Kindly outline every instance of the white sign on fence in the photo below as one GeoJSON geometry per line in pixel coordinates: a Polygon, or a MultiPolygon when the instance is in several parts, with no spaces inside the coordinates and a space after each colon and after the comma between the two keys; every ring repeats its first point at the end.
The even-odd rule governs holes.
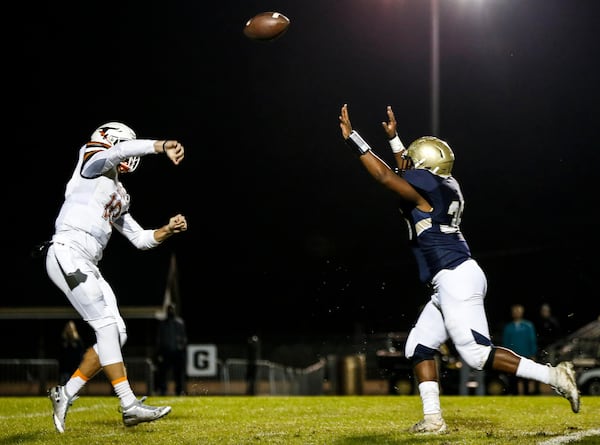
{"type": "Polygon", "coordinates": [[[213,344],[196,344],[187,346],[187,375],[191,377],[208,377],[217,376],[217,347],[213,344]]]}

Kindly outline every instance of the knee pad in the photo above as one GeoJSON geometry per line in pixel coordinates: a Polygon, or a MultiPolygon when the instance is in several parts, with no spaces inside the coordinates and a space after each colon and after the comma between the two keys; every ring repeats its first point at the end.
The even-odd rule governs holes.
{"type": "Polygon", "coordinates": [[[104,325],[95,329],[97,341],[97,347],[96,349],[99,357],[100,363],[103,366],[123,362],[120,343],[120,335],[116,323],[104,325]]]}
{"type": "Polygon", "coordinates": [[[407,356],[411,361],[414,366],[423,361],[428,360],[433,360],[437,351],[434,349],[425,346],[419,343],[416,346],[411,356],[407,356]]]}
{"type": "MultiPolygon", "coordinates": [[[[108,316],[104,317],[104,318],[96,320],[88,321],[90,325],[96,332],[100,329],[113,323],[115,318],[108,316]]],[[[125,326],[117,320],[117,326],[119,342],[121,349],[125,344],[128,338],[125,326]]],[[[98,346],[97,342],[93,347],[99,357],[100,355],[98,346]]]]}

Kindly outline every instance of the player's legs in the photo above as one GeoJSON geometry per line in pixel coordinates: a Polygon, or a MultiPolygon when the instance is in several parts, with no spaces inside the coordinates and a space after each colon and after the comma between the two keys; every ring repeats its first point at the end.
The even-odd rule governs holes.
{"type": "MultiPolygon", "coordinates": [[[[100,272],[94,263],[80,254],[79,250],[62,243],[54,243],[49,247],[46,264],[48,275],[58,288],[63,291],[72,305],[80,315],[94,330],[98,340],[98,330],[108,325],[114,325],[116,330],[117,322],[114,314],[116,310],[116,299],[113,292],[103,279],[100,272]]],[[[88,350],[84,356],[79,371],[86,380],[92,377],[100,370],[103,363],[99,356],[99,347],[96,343],[92,350],[88,350]]],[[[113,360],[116,353],[118,361],[122,361],[117,331],[116,343],[105,337],[103,348],[104,354],[110,356],[109,360],[113,360]]],[[[122,319],[118,322],[122,323],[122,319]]]]}
{"type": "Polygon", "coordinates": [[[485,364],[492,348],[492,344],[484,306],[484,300],[487,289],[487,279],[479,266],[474,260],[469,260],[452,270],[445,270],[437,274],[434,280],[434,285],[446,328],[451,339],[457,351],[461,357],[470,367],[481,370],[485,364]]]}
{"type": "Polygon", "coordinates": [[[71,248],[68,244],[53,242],[48,251],[46,261],[47,273],[56,286],[63,291],[73,306],[81,316],[95,331],[97,343],[87,350],[81,364],[64,386],[50,389],[49,395],[53,403],[55,428],[63,433],[67,410],[81,389],[99,370],[103,369],[121,402],[124,423],[129,426],[158,419],[170,412],[170,407],[153,407],[145,405],[135,397],[127,379],[121,351],[121,346],[127,338],[124,322],[118,311],[115,294],[107,283],[94,263],[82,255],[78,249],[71,248]]]}
{"type": "Polygon", "coordinates": [[[100,274],[97,281],[103,296],[104,307],[102,318],[87,321],[95,330],[97,342],[94,348],[97,353],[101,367],[111,383],[116,394],[119,398],[122,410],[122,416],[125,426],[133,426],[140,423],[154,421],[168,414],[171,410],[171,406],[150,406],[143,403],[145,397],[138,401],[132,390],[128,379],[122,355],[121,348],[127,339],[125,324],[119,312],[115,295],[111,287],[100,274]]]}
{"type": "Polygon", "coordinates": [[[480,367],[485,363],[491,347],[487,323],[483,309],[483,299],[486,289],[486,281],[482,271],[474,261],[468,261],[453,270],[443,270],[436,275],[432,283],[435,291],[416,324],[409,334],[406,351],[407,357],[411,358],[415,364],[415,374],[419,383],[419,390],[423,404],[424,418],[409,430],[416,433],[438,433],[445,432],[447,428],[441,414],[439,395],[439,380],[434,355],[450,336],[461,355],[468,354],[470,358],[467,362],[473,367],[473,363],[480,362],[480,367]]]}
{"type": "Polygon", "coordinates": [[[405,356],[414,362],[414,375],[417,380],[419,392],[421,398],[424,419],[411,427],[410,431],[417,433],[444,433],[447,428],[441,414],[439,381],[437,365],[434,357],[442,344],[447,341],[448,337],[441,313],[436,304],[434,296],[431,300],[425,305],[414,326],[409,333],[405,347],[405,356]]]}
{"type": "MultiPolygon", "coordinates": [[[[46,268],[49,278],[66,296],[72,305],[84,320],[87,320],[100,317],[103,312],[102,294],[97,279],[99,272],[95,264],[83,256],[76,250],[65,244],[54,242],[48,249],[46,260],[46,268]]],[[[83,377],[84,381],[78,389],[90,378],[94,376],[100,369],[100,364],[96,352],[90,347],[86,352],[78,369],[79,377],[83,377]]],[[[78,392],[71,388],[70,395],[74,396],[78,392]]]]}
{"type": "Polygon", "coordinates": [[[555,368],[546,366],[521,356],[506,348],[494,346],[491,341],[484,304],[487,287],[485,274],[474,260],[468,260],[453,270],[445,270],[436,275],[434,285],[448,333],[462,359],[472,367],[479,370],[486,368],[497,370],[523,379],[536,381],[552,385],[558,393],[568,399],[574,412],[579,411],[579,395],[571,365],[565,364],[555,368]]]}
{"type": "MultiPolygon", "coordinates": [[[[89,302],[94,298],[93,292],[87,293],[86,288],[93,290],[94,284],[90,277],[95,277],[96,267],[92,262],[82,256],[79,251],[61,243],[55,242],[49,246],[46,258],[46,269],[50,279],[67,297],[73,306],[84,319],[94,311],[95,306],[89,302]]],[[[86,383],[101,368],[94,349],[90,347],[86,352],[78,369],[74,371],[70,379],[65,385],[52,388],[47,393],[53,404],[53,418],[56,430],[62,433],[65,429],[65,422],[68,409],[76,398],[79,391],[86,383]],[[85,369],[85,375],[81,369],[85,369]]]]}

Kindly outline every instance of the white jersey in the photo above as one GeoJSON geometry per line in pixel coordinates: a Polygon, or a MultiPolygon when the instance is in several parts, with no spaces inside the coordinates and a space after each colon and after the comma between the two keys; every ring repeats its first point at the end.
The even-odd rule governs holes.
{"type": "Polygon", "coordinates": [[[53,241],[77,246],[87,256],[95,262],[100,260],[114,228],[123,234],[139,249],[148,249],[158,245],[153,236],[154,230],[144,230],[129,214],[130,197],[119,180],[118,165],[132,156],[142,156],[154,153],[154,140],[138,139],[119,143],[109,148],[92,142],[81,147],[77,164],[65,191],[65,199],[55,222],[55,231],[53,241]]]}

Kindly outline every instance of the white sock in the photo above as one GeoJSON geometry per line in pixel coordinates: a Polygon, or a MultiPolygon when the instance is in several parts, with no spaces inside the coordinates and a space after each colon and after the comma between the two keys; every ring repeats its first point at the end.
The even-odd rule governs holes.
{"type": "Polygon", "coordinates": [[[137,400],[136,397],[131,389],[129,382],[126,379],[116,383],[113,382],[113,387],[116,394],[119,398],[123,408],[128,407],[134,403],[137,400]]]}
{"type": "Polygon", "coordinates": [[[518,377],[535,380],[546,384],[550,383],[551,370],[550,366],[540,364],[530,359],[523,357],[521,359],[515,374],[518,377]]]}
{"type": "Polygon", "coordinates": [[[82,374],[78,369],[70,378],[65,385],[65,390],[68,396],[71,398],[76,395],[87,382],[89,379],[82,374]]]}
{"type": "Polygon", "coordinates": [[[439,387],[438,382],[432,381],[426,381],[419,384],[418,387],[423,406],[423,411],[424,415],[433,414],[441,414],[440,400],[439,395],[439,387]]]}

